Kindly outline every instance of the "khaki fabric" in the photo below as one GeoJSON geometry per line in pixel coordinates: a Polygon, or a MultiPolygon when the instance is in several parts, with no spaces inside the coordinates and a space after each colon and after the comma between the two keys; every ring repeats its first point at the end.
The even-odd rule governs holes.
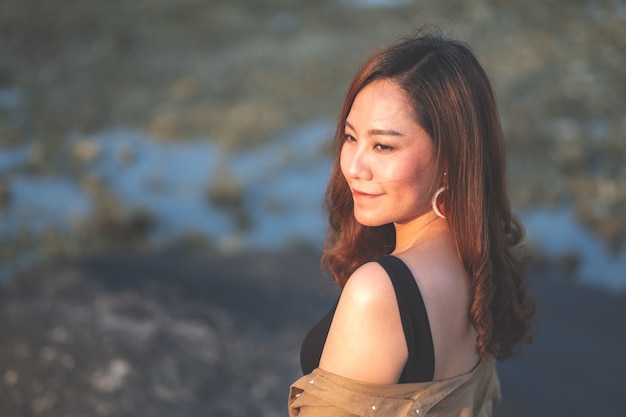
{"type": "Polygon", "coordinates": [[[394,417],[398,416],[415,417],[429,416],[446,417],[491,417],[493,408],[500,399],[500,386],[493,358],[480,362],[471,372],[451,379],[421,383],[416,383],[381,385],[364,383],[345,378],[318,368],[294,382],[291,387],[288,404],[290,417],[375,417],[394,417]]]}

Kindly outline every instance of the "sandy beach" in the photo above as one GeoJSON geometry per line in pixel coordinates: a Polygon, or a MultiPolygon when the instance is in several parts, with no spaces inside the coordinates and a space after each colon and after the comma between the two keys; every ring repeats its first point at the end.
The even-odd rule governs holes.
{"type": "MultiPolygon", "coordinates": [[[[49,263],[27,270],[0,291],[0,415],[8,417],[45,416],[285,416],[288,384],[300,375],[298,353],[302,336],[323,315],[338,293],[335,287],[319,272],[319,254],[313,251],[292,250],[279,252],[253,252],[228,255],[203,252],[140,252],[111,254],[86,260],[49,263]]],[[[623,354],[626,348],[626,333],[620,323],[626,315],[626,299],[572,285],[544,272],[532,272],[530,282],[539,307],[535,342],[509,361],[499,364],[503,397],[495,416],[619,416],[626,404],[621,376],[626,370],[623,354]]]]}

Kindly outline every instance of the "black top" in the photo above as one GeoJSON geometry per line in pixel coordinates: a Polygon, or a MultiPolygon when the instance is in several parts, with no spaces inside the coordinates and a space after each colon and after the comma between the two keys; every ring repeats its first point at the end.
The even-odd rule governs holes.
{"type": "MultiPolygon", "coordinates": [[[[409,356],[398,382],[403,383],[432,381],[434,376],[434,348],[427,314],[421,293],[409,268],[398,258],[394,256],[385,256],[375,260],[385,269],[391,280],[395,291],[408,350],[409,356]]],[[[308,374],[318,367],[322,352],[338,302],[338,300],[326,315],[306,336],[301,347],[301,367],[304,374],[308,374]]]]}

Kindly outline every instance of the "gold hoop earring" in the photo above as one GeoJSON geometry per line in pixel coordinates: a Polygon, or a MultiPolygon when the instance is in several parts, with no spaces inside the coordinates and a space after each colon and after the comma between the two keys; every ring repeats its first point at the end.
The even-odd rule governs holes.
{"type": "Polygon", "coordinates": [[[439,209],[437,205],[437,200],[439,196],[442,192],[446,190],[446,188],[444,187],[440,187],[436,192],[433,197],[432,200],[432,206],[433,210],[437,216],[443,219],[446,219],[446,216],[443,215],[439,209]]]}

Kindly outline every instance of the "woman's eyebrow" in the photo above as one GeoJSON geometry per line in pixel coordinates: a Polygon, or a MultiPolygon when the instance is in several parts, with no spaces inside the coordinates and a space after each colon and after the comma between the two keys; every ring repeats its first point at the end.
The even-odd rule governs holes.
{"type": "MultiPolygon", "coordinates": [[[[391,129],[370,129],[367,133],[371,136],[405,136],[405,135],[401,133],[391,129]]],[[[346,120],[344,125],[354,131],[355,130],[353,126],[346,120]]]]}

